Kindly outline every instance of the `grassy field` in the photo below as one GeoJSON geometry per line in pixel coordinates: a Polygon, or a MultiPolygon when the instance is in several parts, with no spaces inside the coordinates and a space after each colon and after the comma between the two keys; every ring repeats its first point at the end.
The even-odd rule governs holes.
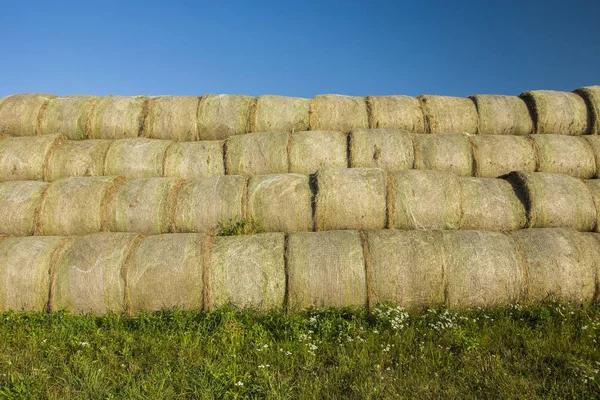
{"type": "Polygon", "coordinates": [[[337,398],[375,399],[380,398],[600,398],[600,305],[578,306],[551,303],[532,307],[513,306],[499,309],[475,309],[456,312],[440,309],[407,312],[401,308],[381,306],[373,311],[334,309],[306,312],[302,314],[262,313],[225,308],[209,313],[176,310],[128,318],[123,316],[72,316],[66,313],[44,314],[8,313],[0,317],[0,398],[96,398],[100,399],[199,398],[337,398]]]}

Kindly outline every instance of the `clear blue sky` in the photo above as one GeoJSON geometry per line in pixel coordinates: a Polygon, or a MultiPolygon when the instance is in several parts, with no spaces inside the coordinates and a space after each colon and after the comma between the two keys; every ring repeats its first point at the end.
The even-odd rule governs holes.
{"type": "Polygon", "coordinates": [[[528,89],[572,90],[583,85],[600,84],[600,1],[485,1],[285,1],[103,1],[0,1],[0,96],[31,91],[59,94],[198,95],[206,93],[246,94],[250,95],[271,94],[306,97],[326,92],[351,95],[420,94],[425,93],[464,96],[477,93],[517,94],[528,89]]]}

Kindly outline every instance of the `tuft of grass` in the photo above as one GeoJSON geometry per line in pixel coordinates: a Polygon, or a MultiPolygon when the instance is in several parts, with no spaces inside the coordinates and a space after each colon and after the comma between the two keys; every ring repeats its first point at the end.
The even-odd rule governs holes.
{"type": "Polygon", "coordinates": [[[252,234],[260,233],[263,231],[260,224],[256,219],[251,218],[249,219],[244,219],[237,221],[229,221],[220,223],[217,229],[217,236],[232,236],[252,234]]]}

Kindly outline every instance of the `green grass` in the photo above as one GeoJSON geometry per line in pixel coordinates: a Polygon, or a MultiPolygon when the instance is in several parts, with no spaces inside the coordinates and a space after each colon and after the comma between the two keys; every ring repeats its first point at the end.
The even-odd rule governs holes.
{"type": "Polygon", "coordinates": [[[217,228],[217,236],[232,236],[253,234],[262,233],[262,229],[261,225],[256,219],[251,218],[249,219],[243,219],[235,222],[231,221],[221,222],[217,228]]]}
{"type": "Polygon", "coordinates": [[[116,398],[120,399],[185,398],[232,398],[313,399],[442,398],[583,398],[600,398],[600,348],[600,305],[576,306],[551,303],[532,307],[513,306],[500,309],[478,309],[455,312],[442,309],[406,312],[402,309],[382,306],[373,311],[338,309],[311,311],[300,314],[262,313],[225,308],[209,313],[176,310],[128,318],[123,316],[72,316],[66,313],[43,314],[9,313],[0,315],[0,398],[116,398]]]}

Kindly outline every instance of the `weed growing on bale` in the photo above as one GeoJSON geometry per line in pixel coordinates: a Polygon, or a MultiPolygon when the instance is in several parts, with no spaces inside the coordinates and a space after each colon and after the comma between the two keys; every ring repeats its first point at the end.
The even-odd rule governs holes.
{"type": "Polygon", "coordinates": [[[212,312],[173,310],[128,318],[123,316],[73,316],[66,313],[0,313],[0,398],[337,398],[549,398],[598,398],[600,394],[600,305],[584,306],[549,303],[528,307],[518,306],[490,309],[408,311],[400,307],[380,306],[372,311],[345,309],[312,310],[297,314],[267,313],[225,307],[212,312]]]}
{"type": "Polygon", "coordinates": [[[262,229],[260,224],[256,219],[251,218],[249,219],[243,219],[239,221],[233,222],[229,221],[225,221],[220,223],[217,229],[217,236],[233,236],[242,235],[262,233],[262,229]]]}

